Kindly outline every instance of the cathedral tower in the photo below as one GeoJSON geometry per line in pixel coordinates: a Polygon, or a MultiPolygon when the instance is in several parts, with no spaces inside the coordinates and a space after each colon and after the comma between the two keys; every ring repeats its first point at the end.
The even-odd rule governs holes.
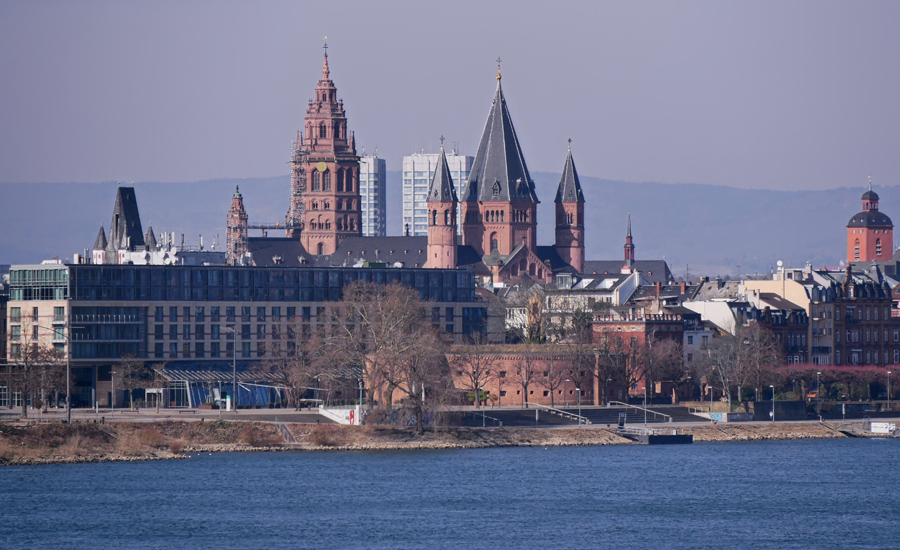
{"type": "Polygon", "coordinates": [[[491,109],[466,184],[462,187],[461,198],[462,222],[462,244],[471,246],[481,255],[510,255],[520,244],[533,253],[536,249],[536,209],[539,202],[516,135],[501,87],[501,76],[498,67],[497,86],[491,109]]]}
{"type": "Polygon", "coordinates": [[[584,269],[585,252],[584,241],[584,198],[572,156],[570,138],[568,154],[555,199],[556,214],[555,245],[557,253],[562,260],[574,268],[577,273],[582,273],[584,269]]]}
{"type": "Polygon", "coordinates": [[[457,198],[443,147],[442,137],[441,151],[437,166],[427,194],[428,227],[426,268],[435,268],[452,269],[457,267],[457,213],[456,208],[457,198]]]}
{"type": "Polygon", "coordinates": [[[232,204],[227,217],[227,265],[239,265],[241,260],[247,252],[248,222],[248,216],[244,208],[242,196],[237,185],[235,192],[232,198],[232,204]]]}
{"type": "Polygon", "coordinates": [[[889,261],[893,254],[893,243],[892,236],[893,224],[889,217],[878,210],[879,197],[871,188],[871,178],[868,191],[862,195],[862,211],[854,215],[848,223],[847,228],[847,262],[889,261]]]}
{"type": "Polygon", "coordinates": [[[307,252],[316,255],[331,255],[344,239],[361,235],[361,204],[359,188],[359,162],[352,133],[348,131],[342,100],[337,99],[336,89],[330,77],[326,45],[321,78],[316,86],[314,99],[309,101],[303,132],[299,136],[292,155],[292,180],[291,203],[287,218],[288,236],[300,239],[307,252]]]}

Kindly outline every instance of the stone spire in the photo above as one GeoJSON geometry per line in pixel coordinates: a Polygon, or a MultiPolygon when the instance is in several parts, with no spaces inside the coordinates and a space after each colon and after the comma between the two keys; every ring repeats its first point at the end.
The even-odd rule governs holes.
{"type": "Polygon", "coordinates": [[[633,242],[631,228],[631,222],[630,213],[629,211],[627,221],[627,229],[624,248],[624,252],[625,266],[630,270],[633,266],[635,255],[635,248],[633,242]]]}
{"type": "Polygon", "coordinates": [[[439,161],[429,188],[426,201],[428,216],[427,256],[425,267],[432,268],[453,269],[457,267],[457,198],[444,151],[442,137],[439,161]]]}
{"type": "Polygon", "coordinates": [[[579,273],[583,272],[585,252],[584,237],[584,198],[575,166],[571,149],[571,139],[569,139],[569,146],[567,156],[555,199],[556,220],[555,235],[555,245],[557,253],[561,259],[579,273]]]}

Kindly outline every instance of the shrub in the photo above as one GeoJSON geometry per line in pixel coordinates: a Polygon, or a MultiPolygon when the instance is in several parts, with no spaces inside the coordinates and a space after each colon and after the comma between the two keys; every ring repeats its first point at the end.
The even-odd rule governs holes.
{"type": "Polygon", "coordinates": [[[169,451],[173,453],[178,454],[183,451],[185,446],[185,442],[180,439],[170,441],[169,446],[169,451]]]}

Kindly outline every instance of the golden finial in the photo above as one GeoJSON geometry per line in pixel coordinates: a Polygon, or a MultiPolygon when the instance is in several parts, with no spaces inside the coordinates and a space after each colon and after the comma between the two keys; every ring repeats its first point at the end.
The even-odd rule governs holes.
{"type": "Polygon", "coordinates": [[[869,191],[873,190],[872,189],[872,181],[871,174],[869,174],[868,179],[869,191]]]}
{"type": "Polygon", "coordinates": [[[568,138],[568,150],[571,151],[571,147],[572,139],[570,138],[568,138]]]}
{"type": "Polygon", "coordinates": [[[498,55],[497,61],[498,69],[496,80],[497,79],[498,81],[502,79],[501,72],[501,64],[502,60],[498,55]]]}

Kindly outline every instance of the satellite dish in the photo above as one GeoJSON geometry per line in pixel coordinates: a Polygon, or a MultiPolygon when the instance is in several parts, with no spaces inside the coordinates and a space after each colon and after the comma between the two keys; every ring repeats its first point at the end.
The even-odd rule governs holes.
{"type": "Polygon", "coordinates": [[[783,262],[780,260],[778,262],[777,260],[777,265],[780,269],[783,265],[783,262]]]}

